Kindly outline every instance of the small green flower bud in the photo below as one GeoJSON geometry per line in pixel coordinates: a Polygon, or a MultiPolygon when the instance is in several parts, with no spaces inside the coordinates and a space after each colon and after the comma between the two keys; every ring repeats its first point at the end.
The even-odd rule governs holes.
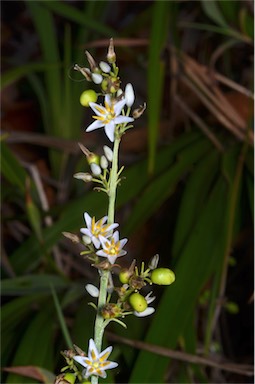
{"type": "Polygon", "coordinates": [[[138,312],[143,312],[147,307],[147,303],[145,297],[138,293],[133,293],[129,298],[129,302],[133,309],[138,312]]]}
{"type": "Polygon", "coordinates": [[[167,268],[156,268],[158,269],[154,269],[151,274],[151,280],[154,284],[161,285],[168,285],[172,284],[175,280],[175,275],[173,271],[167,268]]]}
{"type": "Polygon", "coordinates": [[[124,269],[120,271],[119,275],[119,279],[122,284],[127,284],[130,278],[130,273],[128,269],[124,269]]]}
{"type": "Polygon", "coordinates": [[[98,155],[91,152],[90,153],[87,157],[87,160],[89,165],[94,164],[95,164],[99,165],[100,163],[100,156],[98,156],[98,155]]]}
{"type": "Polygon", "coordinates": [[[86,90],[81,94],[80,99],[80,104],[85,107],[88,107],[90,102],[96,102],[98,97],[97,93],[94,90],[90,89],[88,90],[86,90]]]}
{"type": "Polygon", "coordinates": [[[75,382],[76,376],[72,373],[66,373],[64,376],[64,381],[65,379],[67,383],[74,384],[75,382]]]}

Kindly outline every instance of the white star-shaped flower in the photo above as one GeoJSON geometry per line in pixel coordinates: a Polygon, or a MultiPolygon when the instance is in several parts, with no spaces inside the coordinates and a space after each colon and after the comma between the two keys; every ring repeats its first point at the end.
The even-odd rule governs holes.
{"type": "Polygon", "coordinates": [[[119,124],[132,122],[134,119],[130,117],[126,116],[120,115],[122,110],[126,103],[125,98],[115,103],[113,103],[108,93],[105,97],[105,106],[100,105],[93,102],[88,103],[92,109],[97,115],[92,117],[97,120],[90,124],[86,130],[86,132],[92,131],[99,128],[104,127],[105,132],[110,141],[112,142],[114,141],[115,125],[119,124]]]}
{"type": "Polygon", "coordinates": [[[110,346],[100,353],[98,351],[95,344],[93,339],[89,339],[89,344],[88,357],[82,356],[74,356],[73,359],[86,368],[85,379],[92,375],[99,376],[105,379],[107,375],[105,371],[108,369],[112,369],[118,366],[118,363],[109,361],[107,359],[112,351],[112,346],[110,346]]]}
{"type": "Polygon", "coordinates": [[[113,265],[116,259],[116,258],[125,255],[127,252],[122,249],[127,242],[128,240],[125,238],[121,240],[119,240],[119,232],[117,231],[113,233],[113,235],[108,239],[104,237],[100,236],[99,237],[99,238],[103,247],[103,249],[96,252],[97,256],[107,257],[109,262],[113,265]]]}
{"type": "Polygon", "coordinates": [[[84,214],[84,219],[86,223],[87,227],[88,228],[82,228],[80,229],[81,233],[82,233],[89,238],[90,238],[94,245],[97,249],[100,247],[101,243],[99,237],[100,236],[104,237],[105,238],[109,237],[111,235],[111,231],[117,227],[118,227],[118,223],[114,223],[110,225],[109,224],[105,224],[107,221],[108,217],[106,216],[96,222],[94,217],[92,218],[86,211],[84,214]]]}

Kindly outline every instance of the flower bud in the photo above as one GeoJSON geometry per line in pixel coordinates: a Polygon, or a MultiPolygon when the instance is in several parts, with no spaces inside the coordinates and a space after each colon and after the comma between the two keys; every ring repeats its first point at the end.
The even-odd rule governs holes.
{"type": "Polygon", "coordinates": [[[108,162],[105,156],[103,156],[105,155],[101,156],[100,161],[100,165],[102,169],[106,169],[108,166],[108,162]]]}
{"type": "Polygon", "coordinates": [[[76,173],[72,176],[77,179],[82,180],[85,182],[89,182],[92,181],[92,177],[93,178],[91,174],[87,173],[80,172],[76,173]]]}
{"type": "Polygon", "coordinates": [[[120,86],[120,82],[119,78],[115,77],[108,77],[110,78],[105,78],[102,82],[101,86],[103,91],[106,93],[113,93],[117,92],[120,86]]]}
{"type": "Polygon", "coordinates": [[[101,174],[101,170],[100,166],[95,163],[91,163],[90,166],[91,170],[93,175],[97,176],[101,174]]]}
{"type": "Polygon", "coordinates": [[[143,312],[147,307],[147,303],[145,297],[138,293],[132,293],[129,298],[129,302],[133,309],[137,312],[143,312]]]}
{"type": "Polygon", "coordinates": [[[109,63],[115,63],[116,59],[116,55],[114,49],[113,40],[111,37],[109,47],[108,49],[107,60],[109,63]]]}
{"type": "Polygon", "coordinates": [[[104,153],[106,157],[109,162],[112,162],[113,158],[113,151],[109,147],[105,145],[103,148],[104,152],[104,153]]]}
{"type": "Polygon", "coordinates": [[[92,77],[93,82],[96,84],[101,84],[103,80],[103,78],[101,74],[96,73],[92,73],[91,77],[92,77]]]}
{"type": "Polygon", "coordinates": [[[97,69],[97,65],[92,55],[87,51],[85,51],[86,56],[92,72],[93,72],[97,69]]]}
{"type": "Polygon", "coordinates": [[[90,89],[88,90],[86,90],[81,94],[80,99],[80,104],[83,106],[88,107],[90,102],[96,102],[98,97],[96,92],[94,90],[90,89]]]}
{"type": "Polygon", "coordinates": [[[72,373],[67,373],[63,376],[65,377],[63,378],[66,382],[66,383],[70,384],[74,384],[76,379],[76,376],[72,373]]]}
{"type": "Polygon", "coordinates": [[[97,298],[95,297],[99,297],[99,291],[97,287],[92,284],[87,284],[85,287],[86,290],[91,296],[97,298]]]}
{"type": "Polygon", "coordinates": [[[99,66],[104,73],[109,73],[111,70],[111,68],[109,64],[103,61],[102,60],[99,64],[99,66]]]}
{"type": "Polygon", "coordinates": [[[93,242],[92,241],[90,237],[85,235],[84,236],[83,234],[82,239],[84,243],[84,244],[89,245],[93,242]]]}
{"type": "Polygon", "coordinates": [[[133,105],[135,98],[133,87],[131,83],[128,83],[125,88],[125,96],[126,104],[129,108],[130,107],[133,105]]]}
{"type": "Polygon", "coordinates": [[[167,268],[156,268],[158,269],[154,269],[151,274],[151,279],[152,283],[159,285],[168,285],[172,284],[175,280],[175,275],[173,271],[167,268]]]}

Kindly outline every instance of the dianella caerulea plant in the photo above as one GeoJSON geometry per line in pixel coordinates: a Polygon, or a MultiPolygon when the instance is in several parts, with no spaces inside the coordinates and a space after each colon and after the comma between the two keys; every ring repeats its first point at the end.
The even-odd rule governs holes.
{"type": "Polygon", "coordinates": [[[86,129],[87,133],[97,129],[102,129],[110,142],[110,146],[104,146],[102,151],[103,155],[99,156],[80,144],[80,148],[85,155],[90,166],[90,173],[76,173],[74,177],[87,183],[91,182],[96,184],[96,189],[105,192],[108,197],[108,213],[98,220],[87,212],[84,213],[85,228],[81,228],[81,239],[71,233],[65,233],[65,235],[75,241],[83,242],[84,250],[80,253],[85,256],[98,271],[100,278],[99,288],[91,284],[86,284],[86,289],[91,296],[96,299],[96,303],[88,303],[95,308],[96,313],[93,337],[88,341],[88,352],[86,353],[75,345],[73,350],[64,351],[63,355],[67,364],[62,370],[62,374],[57,377],[55,383],[98,383],[99,377],[106,378],[106,370],[116,368],[119,363],[107,360],[112,351],[111,345],[102,351],[103,336],[106,327],[112,320],[126,328],[124,320],[127,315],[142,317],[150,315],[156,310],[150,305],[155,299],[151,290],[148,294],[147,286],[154,284],[163,285],[171,285],[175,279],[174,272],[167,268],[158,268],[159,256],[153,255],[147,267],[142,263],[139,269],[134,259],[129,268],[122,269],[118,264],[118,258],[126,255],[125,246],[128,240],[120,237],[119,224],[115,222],[115,209],[116,191],[120,183],[123,167],[119,167],[118,159],[120,142],[124,133],[133,127],[134,120],[141,116],[146,107],[145,103],[136,109],[132,109],[135,99],[135,94],[132,86],[129,82],[122,90],[113,42],[111,38],[106,59],[98,64],[90,54],[86,52],[89,68],[83,68],[76,64],[73,68],[85,76],[86,80],[96,84],[101,88],[98,93],[91,89],[83,92],[80,99],[81,105],[92,108],[94,121],[86,129]],[[112,268],[119,269],[119,286],[114,285],[112,277],[112,268]],[[102,103],[97,103],[98,97],[102,98],[102,103]]]}

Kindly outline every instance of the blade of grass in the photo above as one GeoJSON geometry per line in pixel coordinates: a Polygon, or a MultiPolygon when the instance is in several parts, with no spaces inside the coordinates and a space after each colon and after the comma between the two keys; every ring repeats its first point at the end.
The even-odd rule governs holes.
{"type": "Polygon", "coordinates": [[[81,25],[99,33],[105,36],[113,37],[115,35],[115,31],[111,28],[105,25],[103,22],[101,24],[98,20],[98,16],[93,18],[87,17],[86,13],[80,11],[70,5],[64,3],[59,1],[41,1],[40,3],[45,7],[58,14],[59,15],[63,16],[69,20],[73,21],[81,25]]]}
{"type": "MultiPolygon", "coordinates": [[[[37,313],[30,322],[24,333],[20,343],[15,353],[14,359],[11,364],[12,366],[33,365],[41,366],[50,370],[53,370],[53,325],[52,316],[53,310],[52,306],[47,306],[37,313]]],[[[7,378],[6,383],[34,383],[34,380],[11,373],[7,378]]]]}
{"type": "MultiPolygon", "coordinates": [[[[216,267],[223,253],[223,242],[224,234],[222,229],[225,210],[226,192],[226,185],[224,179],[218,179],[194,228],[193,233],[182,252],[174,269],[176,274],[176,281],[171,287],[166,288],[147,335],[145,341],[152,343],[173,348],[175,347],[179,337],[184,330],[186,325],[189,321],[200,290],[216,267]]],[[[143,383],[154,382],[163,383],[164,373],[168,364],[168,359],[159,357],[142,351],[139,355],[133,370],[130,381],[143,383]],[[146,370],[141,370],[141,367],[146,367],[146,370]]]]}
{"type": "Polygon", "coordinates": [[[162,100],[164,69],[164,64],[161,57],[164,46],[167,36],[167,30],[169,19],[169,2],[156,1],[152,9],[152,29],[150,38],[149,53],[148,78],[148,133],[148,169],[149,173],[154,173],[156,150],[160,116],[162,100]]]}
{"type": "Polygon", "coordinates": [[[32,72],[43,72],[49,70],[53,70],[51,69],[56,68],[60,65],[58,63],[52,64],[48,64],[44,62],[34,62],[36,63],[31,63],[21,66],[17,68],[13,68],[3,73],[1,79],[1,90],[2,90],[7,86],[17,81],[21,78],[28,75],[32,72]]]}
{"type": "Polygon", "coordinates": [[[191,145],[180,151],[178,160],[167,171],[155,178],[146,188],[138,200],[127,221],[125,228],[125,233],[129,234],[132,232],[149,218],[173,192],[177,183],[194,165],[207,152],[211,145],[209,141],[201,140],[196,143],[191,145]]]}
{"type": "Polygon", "coordinates": [[[65,320],[56,292],[54,287],[51,283],[50,286],[50,287],[54,302],[57,313],[58,318],[60,326],[61,329],[67,346],[71,349],[72,349],[73,345],[73,343],[70,336],[65,320]]]}
{"type": "Polygon", "coordinates": [[[177,222],[175,227],[174,240],[172,248],[172,254],[173,258],[177,258],[193,231],[194,226],[198,218],[201,214],[207,201],[208,196],[219,166],[219,154],[214,150],[209,152],[201,161],[197,163],[193,169],[193,171],[189,177],[186,184],[178,214],[177,222]]]}
{"type": "Polygon", "coordinates": [[[229,27],[222,13],[221,14],[221,10],[219,7],[218,2],[217,2],[213,0],[207,1],[209,0],[201,0],[200,4],[201,3],[203,10],[208,17],[210,19],[222,27],[227,28],[229,27]]]}
{"type": "Polygon", "coordinates": [[[2,142],[1,145],[1,149],[0,153],[1,159],[1,170],[2,174],[11,184],[15,186],[24,194],[25,192],[25,180],[27,175],[24,169],[20,164],[6,144],[6,143],[2,142]]]}

